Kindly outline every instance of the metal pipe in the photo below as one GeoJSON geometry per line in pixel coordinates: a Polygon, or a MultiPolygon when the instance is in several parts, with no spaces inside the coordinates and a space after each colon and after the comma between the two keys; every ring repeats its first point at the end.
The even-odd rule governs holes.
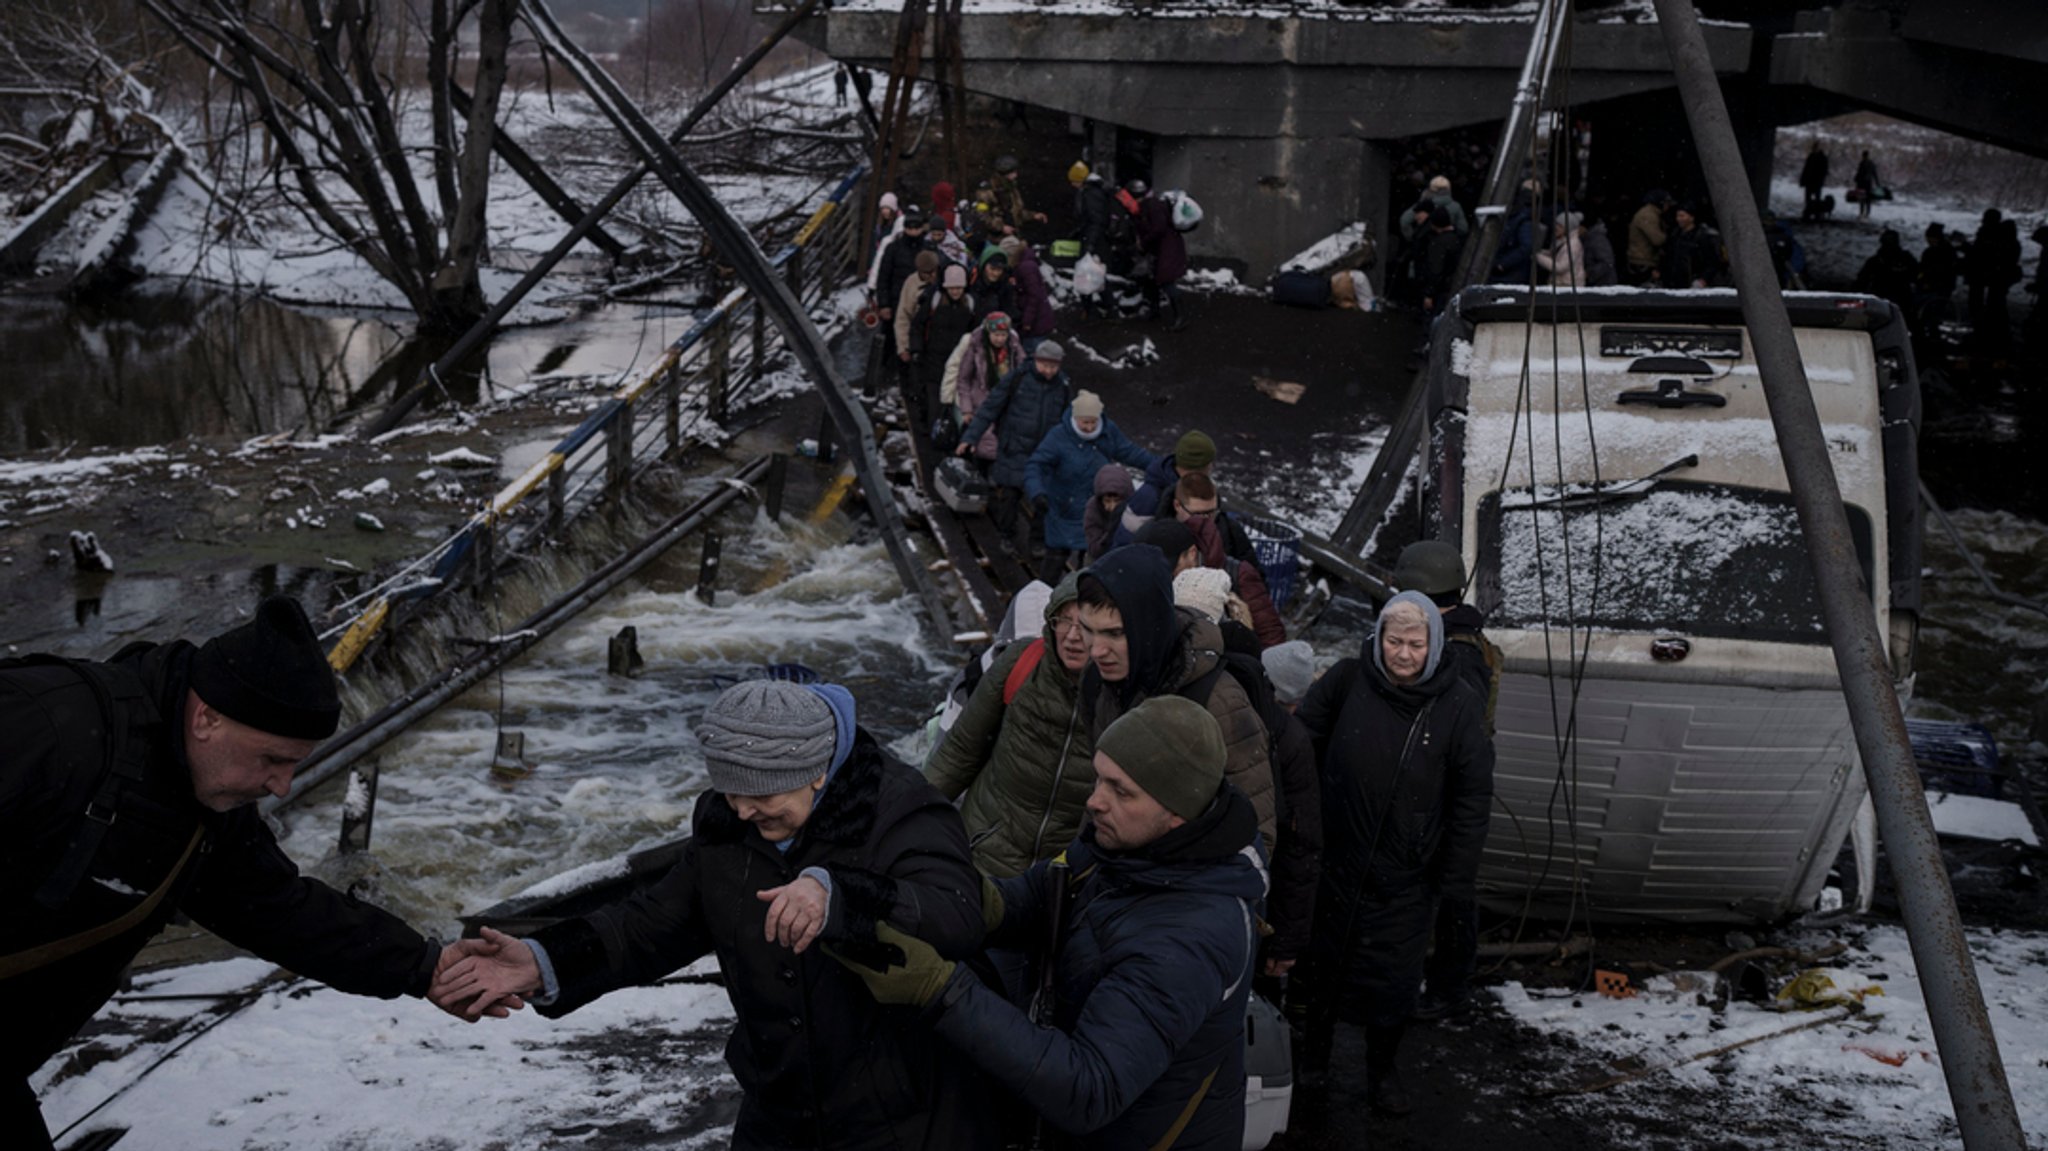
{"type": "Polygon", "coordinates": [[[1802,532],[1806,540],[1825,622],[1897,891],[1958,1125],[1969,1151],[2016,1151],[2026,1145],[1920,782],[1868,589],[1864,588],[1836,476],[1717,77],[1690,0],[1653,0],[1713,201],[1725,208],[1721,218],[1737,289],[1802,532]]]}
{"type": "MultiPolygon", "coordinates": [[[[750,232],[738,222],[704,182],[658,133],[602,66],[565,34],[543,0],[523,0],[523,10],[535,34],[567,62],[598,106],[665,185],[697,219],[712,243],[731,263],[760,313],[772,317],[790,353],[815,386],[848,451],[871,513],[902,584],[920,597],[936,635],[952,633],[950,609],[907,536],[882,465],[870,419],[838,372],[831,353],[809,313],[775,271],[750,232]]],[[[755,367],[758,373],[763,346],[757,341],[755,367]]]]}
{"type": "Polygon", "coordinates": [[[520,624],[506,637],[485,647],[467,661],[455,665],[320,746],[301,764],[286,796],[261,801],[265,814],[281,811],[535,645],[624,582],[743,495],[769,470],[770,456],[751,460],[733,478],[739,482],[722,484],[628,552],[611,561],[520,624]]]}
{"type": "MultiPolygon", "coordinates": [[[[501,322],[568,252],[625,198],[654,169],[644,162],[622,179],[601,199],[479,320],[428,368],[424,378],[398,397],[364,429],[359,438],[372,439],[396,427],[424,399],[434,381],[451,372],[482,344],[501,322]]],[[[795,8],[695,106],[669,136],[671,146],[679,146],[693,128],[708,113],[823,0],[805,0],[795,8]]]]}
{"type": "MultiPolygon", "coordinates": [[[[1545,0],[1532,23],[1532,38],[1479,204],[1484,206],[1462,251],[1450,295],[1484,279],[1496,253],[1521,166],[1529,157],[1521,142],[1531,137],[1531,119],[1542,112],[1541,98],[1554,68],[1571,7],[1570,0],[1545,0]]],[[[1404,476],[1423,439],[1429,373],[1426,367],[1416,373],[1388,435],[1352,503],[1330,540],[1343,551],[1359,553],[1397,495],[1404,476]]]]}

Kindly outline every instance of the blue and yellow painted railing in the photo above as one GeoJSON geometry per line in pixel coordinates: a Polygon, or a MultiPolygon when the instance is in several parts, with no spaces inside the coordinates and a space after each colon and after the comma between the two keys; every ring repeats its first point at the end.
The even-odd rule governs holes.
{"type": "MultiPolygon", "coordinates": [[[[429,596],[452,583],[486,536],[494,537],[499,522],[509,519],[528,499],[569,468],[569,461],[599,436],[607,433],[619,416],[669,380],[689,353],[698,348],[718,325],[731,319],[750,298],[745,288],[738,286],[666,348],[647,374],[617,391],[523,473],[508,483],[454,534],[440,553],[428,579],[418,580],[371,600],[353,619],[328,654],[329,663],[338,672],[348,668],[388,622],[395,603],[429,596]]],[[[781,268],[814,242],[868,172],[863,162],[844,177],[788,243],[770,261],[781,268]]]]}

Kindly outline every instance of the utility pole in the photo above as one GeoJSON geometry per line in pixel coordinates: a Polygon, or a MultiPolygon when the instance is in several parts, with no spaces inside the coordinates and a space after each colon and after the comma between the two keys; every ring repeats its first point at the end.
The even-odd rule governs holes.
{"type": "Polygon", "coordinates": [[[1856,556],[1840,491],[1716,73],[1690,0],[1653,0],[1672,61],[1684,106],[1730,251],[1730,262],[1800,525],[1808,547],[1824,619],[1907,930],[1958,1125],[1967,1151],[2020,1151],[2026,1144],[1915,766],[1888,659],[1856,556]]]}

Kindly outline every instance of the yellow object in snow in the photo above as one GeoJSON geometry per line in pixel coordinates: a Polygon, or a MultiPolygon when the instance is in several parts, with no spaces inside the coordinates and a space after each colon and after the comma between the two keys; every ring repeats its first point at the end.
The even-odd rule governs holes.
{"type": "Polygon", "coordinates": [[[1777,1000],[1802,1009],[1810,1009],[1846,1005],[1859,1005],[1867,996],[1883,994],[1883,987],[1875,985],[1853,989],[1839,989],[1825,970],[1815,968],[1806,970],[1789,982],[1777,995],[1777,1000]]]}

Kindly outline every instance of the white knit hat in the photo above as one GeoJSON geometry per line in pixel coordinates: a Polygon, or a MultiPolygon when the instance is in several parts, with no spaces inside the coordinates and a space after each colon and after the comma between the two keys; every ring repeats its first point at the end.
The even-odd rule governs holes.
{"type": "Polygon", "coordinates": [[[1174,598],[1177,605],[1188,607],[1201,613],[1212,622],[1221,622],[1231,591],[1229,575],[1221,569],[1192,568],[1182,572],[1173,579],[1174,598]]]}

